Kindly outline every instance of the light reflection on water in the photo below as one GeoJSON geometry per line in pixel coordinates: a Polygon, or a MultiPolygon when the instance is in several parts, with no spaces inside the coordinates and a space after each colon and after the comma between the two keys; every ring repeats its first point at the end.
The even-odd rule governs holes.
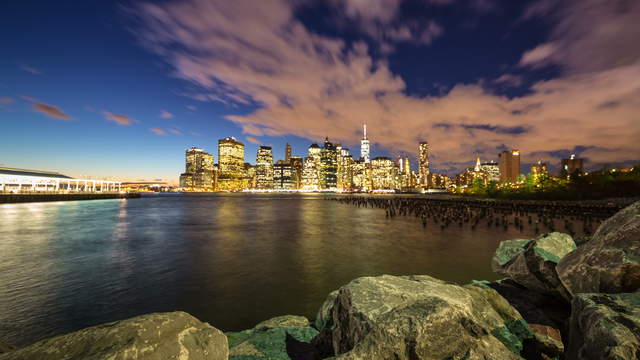
{"type": "Polygon", "coordinates": [[[0,205],[0,337],[16,345],[24,345],[39,339],[97,324],[151,312],[183,310],[223,330],[238,330],[248,328],[269,317],[285,314],[301,314],[312,318],[328,293],[356,277],[386,274],[428,274],[450,281],[467,282],[473,279],[494,279],[489,261],[500,240],[533,236],[533,230],[518,231],[481,227],[423,228],[421,222],[413,218],[385,218],[384,210],[356,207],[322,199],[323,195],[225,194],[220,195],[169,195],[127,200],[104,200],[0,205]]]}

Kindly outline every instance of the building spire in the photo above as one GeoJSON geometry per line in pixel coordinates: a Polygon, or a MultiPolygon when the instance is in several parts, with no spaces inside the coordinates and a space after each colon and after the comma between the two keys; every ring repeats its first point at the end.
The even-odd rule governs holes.
{"type": "Polygon", "coordinates": [[[363,124],[364,134],[364,135],[363,139],[367,139],[367,137],[366,124],[363,124]]]}

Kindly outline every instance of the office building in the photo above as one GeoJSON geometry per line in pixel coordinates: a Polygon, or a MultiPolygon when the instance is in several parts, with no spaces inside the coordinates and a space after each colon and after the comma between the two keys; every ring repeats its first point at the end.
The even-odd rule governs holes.
{"type": "Polygon", "coordinates": [[[361,159],[363,159],[364,163],[370,163],[370,145],[369,141],[367,137],[366,124],[364,124],[363,127],[363,137],[361,140],[361,159]]]}
{"type": "Polygon", "coordinates": [[[291,163],[283,160],[278,160],[274,165],[274,189],[279,190],[290,190],[294,188],[293,184],[292,167],[291,163]]]}
{"type": "Polygon", "coordinates": [[[520,170],[520,154],[519,150],[514,150],[506,151],[507,150],[500,152],[499,158],[500,182],[516,182],[521,173],[520,170]]]}
{"type": "Polygon", "coordinates": [[[291,145],[287,143],[285,147],[285,161],[289,163],[292,156],[292,149],[291,145]]]}
{"type": "Polygon", "coordinates": [[[419,185],[424,189],[428,188],[429,182],[428,183],[429,173],[429,146],[427,142],[420,142],[419,145],[419,185]]]}
{"type": "Polygon", "coordinates": [[[271,147],[267,146],[260,146],[257,151],[256,164],[256,189],[274,189],[274,177],[273,156],[273,152],[271,147]]]}
{"type": "Polygon", "coordinates": [[[218,190],[235,191],[247,189],[248,183],[245,172],[244,151],[244,144],[231,137],[227,137],[218,141],[219,160],[218,167],[218,182],[217,186],[218,190]]]}
{"type": "Polygon", "coordinates": [[[583,173],[583,159],[577,157],[573,153],[570,158],[561,160],[561,167],[560,176],[568,178],[568,177],[573,176],[579,175],[583,173]]]}
{"type": "Polygon", "coordinates": [[[186,150],[185,156],[186,160],[185,173],[180,175],[180,186],[187,188],[196,188],[200,190],[213,190],[214,186],[214,159],[213,155],[207,153],[202,149],[193,147],[186,150]]]}
{"type": "Polygon", "coordinates": [[[538,162],[531,165],[531,176],[534,182],[539,182],[543,179],[549,176],[547,164],[541,161],[538,161],[538,162]]]}
{"type": "Polygon", "coordinates": [[[325,140],[324,145],[320,153],[320,189],[337,189],[337,148],[335,144],[331,143],[327,137],[325,140]]]}

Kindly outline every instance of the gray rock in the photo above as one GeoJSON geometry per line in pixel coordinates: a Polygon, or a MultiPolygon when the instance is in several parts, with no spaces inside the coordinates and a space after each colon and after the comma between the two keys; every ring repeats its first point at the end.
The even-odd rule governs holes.
{"type": "Polygon", "coordinates": [[[14,348],[8,344],[3,342],[0,339],[0,354],[8,352],[12,350],[14,350],[14,348]]]}
{"type": "MultiPolygon", "coordinates": [[[[299,350],[301,344],[308,344],[319,332],[310,326],[308,319],[300,316],[286,315],[263,321],[251,329],[239,332],[230,332],[226,333],[229,340],[229,359],[234,360],[251,360],[255,359],[284,360],[289,360],[290,358],[288,351],[289,344],[297,345],[299,350]]],[[[312,346],[302,346],[303,350],[313,351],[312,346]]]]}
{"type": "Polygon", "coordinates": [[[427,276],[394,276],[385,275],[377,277],[367,277],[356,279],[340,289],[331,313],[333,326],[333,343],[336,359],[413,359],[521,359],[522,340],[534,337],[526,323],[515,309],[495,291],[482,284],[462,286],[449,283],[427,276]]]}
{"type": "Polygon", "coordinates": [[[27,347],[0,355],[0,360],[27,360],[31,359],[46,360],[79,359],[87,360],[120,359],[136,359],[155,360],[174,359],[197,360],[201,359],[224,360],[228,358],[228,350],[227,339],[222,332],[206,323],[201,322],[194,317],[184,312],[146,314],[145,315],[92,327],[64,335],[37,342],[27,347]]]}
{"type": "Polygon", "coordinates": [[[640,359],[640,293],[606,294],[579,294],[574,297],[572,303],[572,312],[570,324],[570,333],[569,348],[567,354],[567,359],[601,360],[617,360],[640,359]]]}
{"type": "Polygon", "coordinates": [[[509,278],[528,289],[542,293],[567,297],[566,291],[558,278],[555,268],[559,261],[566,255],[577,248],[573,240],[569,235],[556,232],[541,235],[536,238],[528,240],[511,240],[501,242],[492,261],[492,269],[498,274],[509,278]]]}
{"type": "Polygon", "coordinates": [[[561,260],[556,268],[560,280],[571,296],[581,293],[610,293],[633,292],[640,289],[640,202],[636,202],[602,223],[593,236],[591,240],[566,256],[561,260]]]}
{"type": "Polygon", "coordinates": [[[332,328],[331,317],[331,310],[333,307],[336,299],[338,295],[338,290],[335,290],[328,295],[318,312],[316,318],[314,322],[314,326],[317,330],[321,331],[325,329],[329,329],[332,328]]]}

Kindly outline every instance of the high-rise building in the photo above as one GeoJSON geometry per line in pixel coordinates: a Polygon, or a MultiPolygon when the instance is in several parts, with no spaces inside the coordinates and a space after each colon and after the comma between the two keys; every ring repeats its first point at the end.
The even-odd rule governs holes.
{"type": "Polygon", "coordinates": [[[353,186],[353,163],[354,159],[350,154],[349,149],[338,146],[338,171],[337,188],[343,190],[350,190],[353,186]]]}
{"type": "Polygon", "coordinates": [[[285,147],[285,161],[289,163],[292,156],[292,149],[291,145],[287,143],[285,147]]]}
{"type": "Polygon", "coordinates": [[[424,188],[428,188],[429,182],[428,183],[429,175],[429,147],[428,142],[419,142],[419,179],[420,177],[419,185],[424,188]]]}
{"type": "Polygon", "coordinates": [[[289,190],[293,189],[292,167],[291,163],[283,160],[278,160],[274,165],[274,188],[278,190],[289,190]]]}
{"type": "Polygon", "coordinates": [[[352,176],[353,188],[358,189],[362,191],[368,191],[372,190],[371,177],[371,163],[365,163],[363,158],[353,162],[352,169],[352,176]]]}
{"type": "Polygon", "coordinates": [[[301,157],[293,156],[290,159],[292,175],[292,181],[294,189],[302,189],[303,183],[303,160],[301,157]]]}
{"type": "Polygon", "coordinates": [[[520,154],[519,150],[514,150],[508,151],[504,150],[499,155],[500,182],[516,182],[520,174],[520,154]]]}
{"type": "Polygon", "coordinates": [[[218,141],[219,161],[218,184],[218,190],[224,190],[235,191],[244,189],[248,186],[245,172],[244,151],[244,144],[231,137],[227,137],[218,141]]]}
{"type": "Polygon", "coordinates": [[[367,137],[366,126],[364,123],[363,128],[363,137],[361,141],[361,158],[363,159],[364,163],[370,163],[370,145],[369,141],[367,137]]]}
{"type": "Polygon", "coordinates": [[[396,179],[397,171],[394,162],[390,159],[386,157],[376,157],[371,161],[372,177],[373,189],[381,189],[392,190],[397,189],[396,179]]]}
{"type": "Polygon", "coordinates": [[[548,177],[548,169],[547,164],[539,160],[538,162],[531,165],[531,175],[533,179],[534,182],[538,182],[542,179],[546,177],[548,177]]]}
{"type": "Polygon", "coordinates": [[[481,171],[485,172],[487,175],[487,180],[490,181],[500,181],[500,168],[498,164],[494,161],[488,161],[490,162],[485,162],[481,163],[480,167],[481,171]]]}
{"type": "Polygon", "coordinates": [[[330,142],[327,137],[325,140],[324,145],[320,153],[320,189],[333,189],[337,188],[337,160],[338,154],[336,145],[330,142]]]}
{"type": "Polygon", "coordinates": [[[569,157],[571,158],[561,160],[561,169],[560,173],[561,177],[568,177],[583,174],[583,159],[578,158],[573,154],[569,157]]]}
{"type": "Polygon", "coordinates": [[[401,188],[405,191],[409,190],[412,186],[412,173],[410,165],[409,157],[404,157],[398,158],[398,166],[399,170],[398,177],[398,181],[401,188]]]}
{"type": "Polygon", "coordinates": [[[273,155],[272,148],[268,146],[260,146],[257,151],[256,164],[256,189],[274,189],[274,178],[273,155]]]}
{"type": "Polygon", "coordinates": [[[197,188],[203,190],[213,190],[214,184],[214,160],[213,155],[207,153],[202,149],[193,147],[186,150],[186,160],[185,173],[180,175],[180,187],[197,188]]]}
{"type": "Polygon", "coordinates": [[[303,165],[302,178],[302,188],[306,190],[312,190],[314,191],[320,188],[321,148],[316,144],[311,144],[308,149],[308,157],[304,161],[303,165]]]}

